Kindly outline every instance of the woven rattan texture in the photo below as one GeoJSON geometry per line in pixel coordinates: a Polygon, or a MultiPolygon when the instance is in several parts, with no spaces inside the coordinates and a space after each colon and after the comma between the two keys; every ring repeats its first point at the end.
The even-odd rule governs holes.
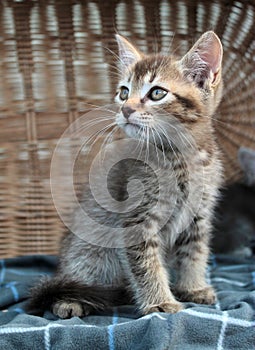
{"type": "MultiPolygon", "coordinates": [[[[64,1],[59,0],[23,1],[0,1],[0,205],[0,257],[6,257],[36,253],[54,254],[58,251],[59,241],[65,229],[59,218],[51,198],[50,185],[50,161],[56,142],[65,129],[79,116],[90,108],[90,104],[101,105],[111,102],[114,91],[116,72],[113,66],[114,56],[106,47],[116,53],[115,35],[116,31],[131,39],[146,52],[158,50],[168,51],[171,43],[171,50],[180,55],[184,54],[201,33],[210,29],[215,30],[222,40],[224,48],[224,65],[223,74],[225,83],[224,96],[215,125],[217,138],[224,157],[227,178],[236,179],[242,175],[237,165],[236,152],[241,145],[255,148],[255,1],[170,1],[165,0],[157,1],[136,0],[132,1],[64,1]]],[[[67,211],[72,206],[66,203],[67,211]]]]}

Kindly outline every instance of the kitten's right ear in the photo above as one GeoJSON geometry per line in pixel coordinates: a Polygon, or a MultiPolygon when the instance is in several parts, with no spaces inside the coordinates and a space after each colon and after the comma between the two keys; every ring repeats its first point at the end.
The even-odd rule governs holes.
{"type": "Polygon", "coordinates": [[[126,39],[120,35],[116,33],[116,39],[118,44],[119,52],[119,57],[122,68],[126,68],[131,65],[142,59],[142,54],[126,39]]]}

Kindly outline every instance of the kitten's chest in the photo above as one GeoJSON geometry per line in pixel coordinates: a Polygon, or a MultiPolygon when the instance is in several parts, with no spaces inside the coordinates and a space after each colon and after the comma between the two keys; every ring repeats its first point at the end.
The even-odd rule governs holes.
{"type": "Polygon", "coordinates": [[[217,173],[216,169],[213,165],[207,169],[201,168],[198,161],[194,160],[190,165],[179,163],[175,168],[173,173],[170,175],[173,177],[171,190],[167,199],[163,204],[162,207],[164,207],[163,212],[168,213],[168,217],[165,221],[165,225],[160,230],[159,234],[165,247],[173,247],[180,234],[186,230],[187,234],[192,234],[189,229],[195,217],[201,215],[209,218],[217,192],[217,173]]]}

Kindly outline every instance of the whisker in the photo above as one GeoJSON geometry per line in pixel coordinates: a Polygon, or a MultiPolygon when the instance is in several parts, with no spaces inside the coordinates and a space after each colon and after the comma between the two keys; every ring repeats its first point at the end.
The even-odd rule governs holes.
{"type": "Polygon", "coordinates": [[[164,161],[164,167],[166,164],[166,160],[165,149],[160,133],[155,129],[157,128],[153,128],[155,132],[156,132],[160,142],[162,150],[164,161]]]}
{"type": "Polygon", "coordinates": [[[169,138],[163,127],[164,126],[162,126],[158,124],[157,126],[159,129],[163,134],[166,139],[167,142],[174,155],[177,160],[178,158],[178,157],[173,147],[171,140],[169,140],[169,138]]]}
{"type": "MultiPolygon", "coordinates": [[[[106,50],[114,56],[117,61],[118,62],[127,69],[130,74],[131,72],[131,70],[129,66],[126,66],[125,62],[121,59],[121,57],[112,50],[107,47],[103,46],[102,45],[103,49],[105,49],[106,50]]],[[[123,69],[122,71],[120,67],[120,71],[122,72],[122,77],[123,75],[123,69]]]]}
{"type": "Polygon", "coordinates": [[[83,145],[83,147],[87,147],[90,141],[91,142],[94,137],[96,137],[92,144],[90,146],[87,154],[89,154],[91,150],[94,145],[98,140],[101,137],[113,126],[117,124],[114,123],[110,123],[112,124],[108,125],[102,129],[99,130],[95,133],[89,137],[83,145]]]}
{"type": "Polygon", "coordinates": [[[145,127],[146,129],[146,158],[145,156],[146,170],[147,168],[147,164],[149,160],[149,131],[150,131],[149,127],[145,127]]]}
{"type": "Polygon", "coordinates": [[[102,161],[104,161],[106,152],[106,148],[109,143],[113,140],[113,136],[115,133],[119,128],[119,126],[117,125],[115,125],[108,135],[105,138],[100,148],[100,153],[103,149],[104,147],[104,152],[103,156],[102,161]]]}
{"type": "Polygon", "coordinates": [[[203,116],[203,117],[213,120],[213,122],[216,122],[224,125],[228,125],[231,123],[224,122],[220,120],[219,120],[216,118],[204,115],[203,116]]]}
{"type": "MultiPolygon", "coordinates": [[[[143,127],[143,125],[141,126],[142,130],[140,133],[140,137],[138,139],[138,143],[134,151],[135,154],[136,150],[140,148],[141,143],[143,143],[143,138],[141,134],[143,134],[144,125],[143,127]]],[[[138,159],[140,155],[140,154],[139,152],[138,159]]]]}
{"type": "Polygon", "coordinates": [[[164,135],[173,153],[176,160],[178,160],[179,164],[184,171],[185,171],[185,165],[184,167],[183,163],[178,155],[175,151],[171,142],[171,140],[169,140],[169,138],[167,134],[162,126],[158,125],[159,128],[164,135]]]}
{"type": "Polygon", "coordinates": [[[138,155],[137,160],[139,160],[143,151],[144,146],[145,142],[145,127],[143,124],[141,134],[139,139],[139,143],[138,146],[141,145],[140,151],[138,155]]]}
{"type": "Polygon", "coordinates": [[[160,123],[164,123],[168,125],[170,127],[176,131],[176,133],[181,139],[183,143],[187,148],[187,145],[191,147],[193,149],[195,148],[193,144],[189,141],[183,132],[184,131],[178,130],[174,125],[173,126],[171,122],[168,122],[164,120],[160,120],[160,123]],[[185,143],[183,139],[187,140],[186,141],[185,143]]]}
{"type": "Polygon", "coordinates": [[[108,63],[108,68],[113,69],[113,70],[112,72],[110,71],[112,73],[116,75],[120,78],[123,77],[123,70],[121,70],[118,66],[114,65],[108,63]]]}
{"type": "Polygon", "coordinates": [[[85,129],[87,132],[90,128],[95,127],[98,123],[98,125],[103,122],[107,122],[111,120],[113,120],[116,118],[101,117],[103,118],[97,118],[94,120],[90,120],[85,123],[82,123],[79,127],[78,133],[77,137],[82,131],[83,133],[85,129]]]}
{"type": "Polygon", "coordinates": [[[153,140],[153,142],[155,146],[156,152],[158,163],[158,168],[160,163],[159,160],[159,156],[158,149],[154,133],[154,129],[152,126],[151,128],[153,140]]]}
{"type": "MultiPolygon", "coordinates": [[[[109,104],[104,105],[100,105],[92,104],[93,103],[83,101],[81,104],[88,105],[88,106],[94,108],[90,110],[89,109],[88,113],[95,110],[104,111],[106,111],[115,115],[116,113],[117,112],[113,110],[109,108],[108,109],[109,104]]],[[[87,114],[85,112],[85,114],[81,116],[81,117],[87,114]]]]}

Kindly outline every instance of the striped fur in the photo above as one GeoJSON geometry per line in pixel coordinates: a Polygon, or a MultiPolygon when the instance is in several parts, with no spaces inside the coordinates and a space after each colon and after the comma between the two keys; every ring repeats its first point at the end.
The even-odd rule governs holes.
{"type": "MultiPolygon", "coordinates": [[[[158,311],[174,313],[182,309],[181,301],[188,300],[195,302],[212,304],[215,299],[214,291],[206,282],[205,277],[209,248],[212,214],[221,180],[222,169],[218,150],[215,143],[211,119],[220,101],[222,88],[221,69],[222,47],[215,33],[209,32],[203,35],[183,59],[178,59],[172,56],[154,55],[145,56],[123,37],[117,36],[119,47],[122,74],[115,101],[120,105],[120,110],[116,117],[116,122],[129,137],[139,139],[145,137],[141,130],[145,128],[149,129],[149,143],[165,155],[164,163],[155,156],[156,152],[150,155],[150,160],[157,168],[157,176],[138,162],[118,165],[111,174],[109,190],[114,198],[122,202],[126,197],[128,181],[136,175],[144,184],[144,194],[141,204],[129,213],[116,214],[107,212],[99,206],[90,192],[86,192],[80,207],[90,212],[93,219],[106,225],[105,240],[112,227],[126,227],[127,236],[121,238],[124,242],[133,236],[138,238],[138,243],[121,247],[105,248],[89,243],[70,232],[63,242],[61,251],[58,272],[50,284],[52,298],[50,303],[43,304],[60,317],[81,316],[102,306],[112,305],[111,297],[105,293],[104,288],[120,288],[132,296],[133,301],[143,314],[158,311]],[[160,198],[157,182],[160,177],[163,188],[168,188],[173,176],[176,182],[165,198],[160,198]],[[152,90],[158,87],[164,89],[166,96],[158,101],[153,101],[150,96],[152,90]],[[125,86],[129,91],[127,99],[121,100],[121,89],[125,86]],[[171,270],[176,268],[176,281],[173,287],[171,270]],[[175,145],[177,141],[183,144],[182,151],[175,145]],[[96,288],[95,299],[93,304],[93,288],[96,288]],[[194,147],[184,144],[192,140],[194,147]],[[155,211],[154,202],[160,203],[155,211]],[[168,220],[163,224],[167,212],[168,220]],[[191,209],[198,204],[195,212],[191,209]],[[64,292],[68,285],[68,293],[64,292]],[[55,296],[54,288],[58,290],[55,296]]],[[[42,284],[32,292],[32,304],[34,308],[42,305],[42,301],[47,292],[42,284]]],[[[82,217],[81,208],[76,211],[74,218],[74,230],[86,231],[87,223],[82,217]]],[[[128,299],[123,298],[123,303],[127,303],[128,299]]],[[[98,234],[96,227],[92,233],[98,234]]]]}

